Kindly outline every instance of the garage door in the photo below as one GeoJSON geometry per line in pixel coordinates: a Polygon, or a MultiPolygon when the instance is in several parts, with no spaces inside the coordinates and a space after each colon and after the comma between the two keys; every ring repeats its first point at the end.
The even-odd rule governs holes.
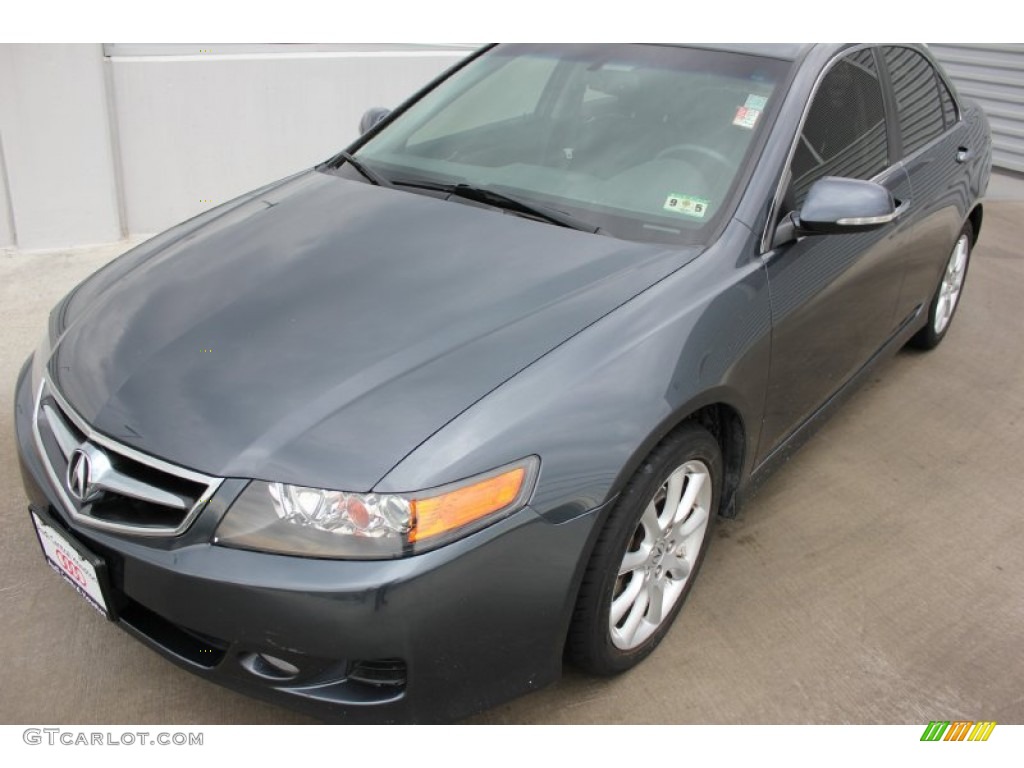
{"type": "Polygon", "coordinates": [[[998,168],[1024,173],[1024,44],[930,44],[929,48],[946,69],[961,95],[972,98],[979,102],[990,119],[994,142],[993,164],[998,168]]]}

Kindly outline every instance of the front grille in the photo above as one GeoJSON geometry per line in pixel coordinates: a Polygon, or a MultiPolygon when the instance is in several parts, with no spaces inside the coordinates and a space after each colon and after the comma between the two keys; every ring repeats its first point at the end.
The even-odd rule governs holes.
{"type": "Polygon", "coordinates": [[[98,528],[152,536],[178,535],[186,530],[219,486],[221,481],[145,455],[93,431],[47,381],[40,389],[34,416],[35,437],[47,471],[64,504],[64,510],[77,521],[98,528]]]}

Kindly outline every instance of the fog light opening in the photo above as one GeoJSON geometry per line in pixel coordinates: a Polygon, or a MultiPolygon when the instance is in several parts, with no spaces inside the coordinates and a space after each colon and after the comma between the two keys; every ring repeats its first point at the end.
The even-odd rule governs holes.
{"type": "Polygon", "coordinates": [[[295,678],[300,673],[300,669],[295,665],[287,661],[265,653],[245,653],[240,658],[240,662],[243,667],[252,674],[265,679],[280,680],[289,680],[295,678]]]}
{"type": "Polygon", "coordinates": [[[386,687],[401,688],[405,686],[407,678],[407,670],[406,663],[401,659],[378,659],[356,661],[352,664],[348,676],[349,681],[380,687],[386,687]]]}

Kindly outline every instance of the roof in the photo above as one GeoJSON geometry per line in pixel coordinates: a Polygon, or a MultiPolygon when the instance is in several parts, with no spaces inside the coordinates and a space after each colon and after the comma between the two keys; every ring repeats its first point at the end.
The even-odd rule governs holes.
{"type": "Polygon", "coordinates": [[[792,61],[800,57],[808,49],[815,44],[797,43],[677,43],[678,46],[695,47],[756,55],[792,61]]]}

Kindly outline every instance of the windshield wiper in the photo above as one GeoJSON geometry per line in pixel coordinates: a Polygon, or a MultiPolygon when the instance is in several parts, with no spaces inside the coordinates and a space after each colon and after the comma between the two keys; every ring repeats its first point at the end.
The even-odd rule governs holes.
{"type": "Polygon", "coordinates": [[[505,210],[515,214],[537,218],[558,226],[595,234],[602,233],[600,227],[582,220],[570,214],[540,203],[525,200],[507,193],[463,183],[448,184],[421,180],[394,179],[391,183],[395,186],[403,186],[445,192],[451,197],[457,197],[478,202],[505,210]]]}
{"type": "Polygon", "coordinates": [[[369,181],[376,185],[384,187],[393,187],[394,185],[392,181],[378,172],[369,167],[345,150],[336,154],[331,164],[332,167],[338,167],[343,161],[349,164],[369,181]]]}
{"type": "Polygon", "coordinates": [[[507,210],[539,218],[555,225],[596,234],[600,232],[600,227],[582,220],[572,215],[545,205],[529,201],[504,193],[465,184],[457,184],[451,191],[451,195],[480,202],[507,210]]]}

